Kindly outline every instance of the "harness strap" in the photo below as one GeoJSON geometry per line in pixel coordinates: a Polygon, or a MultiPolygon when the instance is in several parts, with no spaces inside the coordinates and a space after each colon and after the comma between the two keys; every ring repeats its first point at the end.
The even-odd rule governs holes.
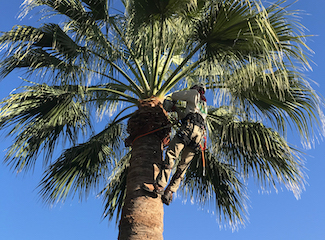
{"type": "Polygon", "coordinates": [[[205,129],[205,123],[204,118],[200,115],[202,114],[196,113],[191,113],[187,114],[183,119],[181,119],[182,124],[184,124],[188,121],[194,124],[195,125],[199,126],[200,128],[205,129]]]}

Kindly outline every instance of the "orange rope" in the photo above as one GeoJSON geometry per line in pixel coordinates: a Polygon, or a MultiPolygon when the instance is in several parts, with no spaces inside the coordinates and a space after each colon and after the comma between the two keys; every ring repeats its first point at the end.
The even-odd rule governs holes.
{"type": "Polygon", "coordinates": [[[170,125],[166,125],[166,126],[158,128],[143,134],[138,136],[133,140],[131,145],[133,145],[134,142],[138,139],[142,137],[158,131],[168,127],[170,127],[170,125]]]}
{"type": "Polygon", "coordinates": [[[204,152],[206,149],[206,144],[207,140],[205,135],[204,137],[204,145],[203,147],[201,143],[200,145],[201,151],[202,160],[203,168],[203,176],[205,176],[205,159],[204,152]]]}
{"type": "MultiPolygon", "coordinates": [[[[201,152],[202,156],[203,172],[203,176],[205,176],[205,161],[204,152],[206,149],[207,144],[206,146],[207,139],[205,135],[204,137],[204,145],[200,144],[201,152]]],[[[142,137],[158,131],[168,127],[170,127],[170,125],[166,125],[166,126],[158,128],[143,134],[138,136],[133,140],[131,145],[133,145],[134,142],[138,139],[142,137]]]]}

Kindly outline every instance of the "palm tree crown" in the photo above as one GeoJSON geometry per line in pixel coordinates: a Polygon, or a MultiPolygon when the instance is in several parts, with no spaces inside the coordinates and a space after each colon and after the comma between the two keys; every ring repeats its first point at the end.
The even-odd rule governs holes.
{"type": "Polygon", "coordinates": [[[9,128],[9,134],[16,139],[7,152],[5,162],[17,171],[30,170],[43,151],[45,172],[40,188],[41,194],[48,203],[64,200],[68,195],[84,197],[93,189],[102,188],[105,208],[104,215],[112,218],[115,212],[119,218],[125,196],[126,180],[131,152],[123,143],[127,135],[125,122],[133,116],[141,101],[155,98],[161,101],[172,91],[185,89],[197,82],[205,84],[214,103],[209,109],[207,120],[208,132],[208,148],[205,152],[207,171],[203,176],[200,154],[192,161],[182,185],[183,194],[203,204],[213,202],[219,212],[220,220],[229,220],[233,224],[244,222],[246,193],[245,181],[252,176],[263,187],[275,187],[282,183],[298,197],[304,186],[303,166],[298,151],[286,142],[285,137],[288,126],[297,129],[303,140],[308,143],[315,134],[315,126],[321,124],[320,99],[302,73],[302,69],[310,68],[305,51],[310,51],[305,42],[301,27],[295,17],[296,12],[289,11],[283,0],[265,7],[259,1],[249,0],[184,0],[180,1],[168,0],[121,0],[124,9],[120,12],[109,0],[24,0],[22,16],[39,8],[46,18],[53,15],[60,17],[60,23],[44,23],[38,27],[20,25],[0,35],[0,43],[3,49],[0,76],[4,78],[15,69],[22,69],[26,74],[26,84],[1,102],[0,129],[9,128]],[[102,130],[97,132],[92,118],[93,113],[99,116],[109,114],[110,120],[102,130]],[[52,159],[53,152],[62,140],[70,144],[58,159],[52,159]],[[85,142],[81,142],[80,134],[90,137],[85,142]]]}

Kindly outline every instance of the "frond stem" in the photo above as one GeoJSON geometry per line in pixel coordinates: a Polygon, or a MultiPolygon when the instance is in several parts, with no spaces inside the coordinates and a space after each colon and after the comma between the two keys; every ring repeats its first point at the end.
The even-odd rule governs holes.
{"type": "MultiPolygon", "coordinates": [[[[157,87],[158,81],[158,75],[159,59],[161,56],[162,48],[161,50],[162,43],[163,39],[162,41],[163,36],[164,24],[163,17],[161,17],[160,28],[159,39],[158,48],[158,52],[156,58],[155,64],[156,64],[154,69],[153,78],[150,85],[152,91],[154,91],[153,94],[155,94],[155,87],[157,87]]],[[[153,50],[154,52],[154,49],[153,50]]]]}
{"type": "MultiPolygon", "coordinates": [[[[113,121],[114,123],[118,117],[124,112],[129,109],[135,106],[136,105],[132,105],[130,106],[129,106],[120,111],[121,112],[117,114],[113,121]]],[[[125,116],[127,116],[131,115],[129,114],[127,115],[125,116]]],[[[123,116],[122,120],[124,118],[123,116]]],[[[121,121],[120,119],[119,121],[121,121]]]]}
{"type": "Polygon", "coordinates": [[[165,89],[165,93],[169,91],[181,78],[189,72],[194,69],[198,66],[207,59],[199,59],[199,60],[193,63],[184,69],[179,73],[177,74],[173,80],[174,81],[171,81],[169,85],[167,85],[165,89]]]}
{"type": "Polygon", "coordinates": [[[134,58],[134,54],[132,50],[127,43],[127,42],[119,28],[118,28],[114,22],[112,22],[112,24],[116,32],[117,32],[124,43],[124,44],[130,53],[138,71],[139,71],[141,77],[138,76],[135,71],[132,71],[132,69],[134,70],[131,65],[127,63],[130,62],[125,59],[125,63],[128,65],[135,76],[137,76],[137,78],[145,91],[146,92],[150,90],[150,87],[146,79],[146,77],[139,63],[135,57],[134,58]]]}
{"type": "Polygon", "coordinates": [[[163,80],[163,78],[170,64],[176,44],[176,40],[174,40],[174,43],[173,41],[172,46],[169,52],[166,60],[161,73],[160,76],[158,83],[158,87],[160,88],[163,80]]]}
{"type": "Polygon", "coordinates": [[[130,76],[125,73],[120,67],[110,60],[104,57],[97,53],[90,50],[87,51],[89,51],[93,54],[104,60],[108,62],[119,72],[123,75],[126,79],[135,89],[138,94],[137,94],[140,99],[143,95],[143,93],[142,91],[139,87],[130,77],[130,76]]]}
{"type": "Polygon", "coordinates": [[[194,48],[194,50],[190,52],[190,54],[186,56],[186,57],[182,62],[174,71],[165,82],[162,87],[161,87],[157,93],[158,96],[167,92],[166,90],[171,84],[172,81],[173,83],[174,78],[177,74],[185,65],[201,48],[205,43],[203,42],[199,44],[194,48]]]}
{"type": "Polygon", "coordinates": [[[92,69],[84,68],[84,69],[92,72],[103,76],[108,78],[112,80],[118,84],[122,85],[124,88],[136,94],[137,96],[138,94],[138,92],[132,88],[120,81],[115,78],[104,73],[93,70],[92,69]]]}
{"type": "MultiPolygon", "coordinates": [[[[128,102],[133,102],[131,103],[137,104],[138,102],[138,100],[137,99],[130,96],[126,94],[116,90],[112,89],[102,88],[95,87],[91,87],[86,90],[91,91],[107,91],[115,94],[125,98],[128,102]]],[[[123,100],[121,99],[120,99],[121,101],[123,100]]]]}

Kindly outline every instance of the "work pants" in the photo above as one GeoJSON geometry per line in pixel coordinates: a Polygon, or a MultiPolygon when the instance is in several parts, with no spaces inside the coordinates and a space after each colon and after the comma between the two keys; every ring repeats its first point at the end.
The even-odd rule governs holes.
{"type": "Polygon", "coordinates": [[[175,161],[181,153],[181,158],[179,164],[178,162],[177,168],[170,182],[168,187],[172,192],[176,192],[179,187],[180,183],[184,176],[188,167],[196,152],[195,146],[199,146],[204,133],[204,130],[200,127],[189,122],[184,126],[181,127],[181,131],[187,135],[191,141],[190,145],[186,145],[182,139],[177,135],[172,139],[166,152],[165,164],[167,165],[166,168],[162,168],[156,179],[156,183],[162,187],[166,187],[170,176],[171,171],[174,165],[175,161]]]}

